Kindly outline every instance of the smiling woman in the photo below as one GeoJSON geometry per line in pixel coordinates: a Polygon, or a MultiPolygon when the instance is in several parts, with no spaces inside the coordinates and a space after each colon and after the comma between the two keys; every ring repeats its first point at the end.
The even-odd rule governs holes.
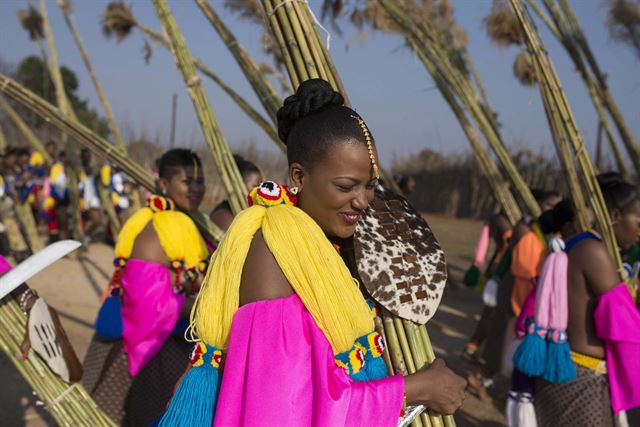
{"type": "Polygon", "coordinates": [[[115,252],[115,270],[95,325],[96,331],[86,355],[83,383],[101,409],[119,425],[149,425],[161,414],[171,396],[174,385],[184,370],[191,346],[182,337],[208,256],[207,246],[188,214],[197,211],[204,195],[204,181],[200,158],[193,152],[185,149],[171,149],[159,159],[158,195],[149,196],[148,206],[138,211],[127,220],[118,236],[115,252]]]}
{"type": "Polygon", "coordinates": [[[382,356],[385,350],[383,337],[374,330],[373,313],[339,252],[340,243],[354,234],[356,226],[372,199],[377,181],[377,158],[372,136],[362,118],[353,110],[343,106],[343,98],[324,80],[311,80],[303,83],[278,112],[279,136],[287,144],[291,189],[267,181],[250,193],[253,206],[237,215],[216,252],[192,314],[190,332],[199,341],[192,359],[192,367],[181,382],[160,424],[168,426],[256,425],[319,426],[367,425],[396,426],[404,403],[424,404],[441,413],[450,414],[460,406],[464,397],[465,381],[452,372],[439,360],[427,369],[405,377],[401,375],[389,376],[382,356]]]}

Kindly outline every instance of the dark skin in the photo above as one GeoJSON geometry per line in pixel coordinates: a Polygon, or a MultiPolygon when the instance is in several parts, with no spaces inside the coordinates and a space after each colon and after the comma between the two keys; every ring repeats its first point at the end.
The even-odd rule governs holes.
{"type": "MultiPolygon", "coordinates": [[[[289,178],[292,185],[298,187],[298,206],[318,223],[330,240],[338,240],[347,238],[353,235],[356,226],[349,224],[343,220],[345,213],[361,213],[373,199],[376,182],[366,146],[360,142],[334,144],[322,159],[318,159],[311,168],[295,163],[289,166],[289,178]]],[[[407,404],[422,404],[442,414],[453,414],[461,405],[465,396],[466,381],[452,372],[440,358],[427,368],[404,378],[407,404]]],[[[259,301],[287,297],[293,294],[293,290],[264,241],[262,234],[258,231],[252,241],[242,274],[240,289],[240,306],[259,301]]]]}
{"type": "MultiPolygon", "coordinates": [[[[213,211],[210,216],[211,220],[223,231],[227,231],[233,221],[234,217],[233,213],[225,206],[221,206],[213,211]]],[[[248,194],[251,190],[259,185],[262,177],[258,172],[251,172],[243,175],[243,178],[248,194]]]]}
{"type": "MultiPolygon", "coordinates": [[[[520,239],[531,230],[530,226],[523,221],[519,221],[514,227],[513,232],[511,239],[511,245],[515,246],[520,239]]],[[[540,202],[540,206],[542,213],[549,211],[555,207],[562,199],[561,197],[557,196],[552,196],[545,199],[540,202]]]]}
{"type": "MultiPolygon", "coordinates": [[[[600,359],[605,359],[605,352],[602,341],[596,336],[594,319],[593,315],[599,296],[611,290],[621,282],[615,264],[603,242],[592,240],[582,240],[569,252],[568,278],[569,284],[568,294],[569,306],[569,320],[567,330],[568,341],[572,350],[587,355],[600,359]]],[[[623,250],[629,248],[640,239],[640,201],[636,201],[623,212],[617,209],[610,211],[614,230],[618,244],[623,250]]]]}
{"type": "MultiPolygon", "coordinates": [[[[161,178],[159,181],[161,192],[174,201],[177,209],[187,213],[189,212],[196,211],[202,201],[204,194],[204,178],[199,167],[196,176],[194,167],[189,167],[185,168],[177,168],[169,178],[161,178]]],[[[165,265],[169,265],[170,261],[164,251],[159,238],[156,232],[152,222],[149,222],[138,236],[135,241],[131,256],[133,258],[165,265]]],[[[181,317],[186,318],[189,316],[194,300],[187,298],[182,308],[181,317]]]]}

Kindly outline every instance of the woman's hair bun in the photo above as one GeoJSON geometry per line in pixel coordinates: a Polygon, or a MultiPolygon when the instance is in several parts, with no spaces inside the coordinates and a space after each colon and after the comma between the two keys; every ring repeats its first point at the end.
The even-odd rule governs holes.
{"type": "Polygon", "coordinates": [[[621,174],[617,172],[608,172],[597,175],[597,181],[602,191],[615,187],[621,184],[625,184],[626,182],[621,174]]]}
{"type": "Polygon", "coordinates": [[[344,97],[338,92],[334,91],[332,87],[327,81],[320,79],[311,79],[301,83],[295,94],[290,96],[285,99],[284,104],[277,112],[278,129],[278,134],[281,140],[286,144],[289,134],[298,120],[306,116],[327,106],[340,106],[344,105],[344,97]]]}

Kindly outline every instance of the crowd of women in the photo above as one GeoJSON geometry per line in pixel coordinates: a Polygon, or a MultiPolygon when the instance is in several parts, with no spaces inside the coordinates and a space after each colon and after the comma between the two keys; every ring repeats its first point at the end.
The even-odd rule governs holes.
{"type": "MultiPolygon", "coordinates": [[[[83,152],[78,182],[84,202],[84,227],[89,236],[102,222],[100,189],[107,188],[124,224],[115,241],[114,274],[104,293],[93,336],[85,358],[82,382],[102,410],[119,425],[208,426],[215,425],[332,426],[345,425],[396,426],[409,405],[422,405],[440,414],[453,414],[463,403],[468,382],[448,369],[441,359],[407,376],[389,374],[383,361],[384,341],[374,328],[375,305],[344,262],[341,247],[349,242],[381,182],[375,143],[366,123],[327,82],[317,79],[304,82],[278,112],[278,134],[287,147],[288,185],[267,181],[257,166],[240,158],[235,159],[246,185],[250,207],[234,217],[227,202],[220,203],[209,216],[226,234],[218,244],[205,240],[192,218],[203,201],[206,173],[198,156],[191,149],[169,149],[157,162],[157,191],[146,198],[146,206],[131,210],[130,185],[116,168],[94,170],[88,152],[83,152]]],[[[565,425],[604,426],[624,421],[626,412],[640,405],[638,358],[640,313],[596,229],[580,230],[568,195],[539,192],[538,201],[544,212],[540,218],[526,218],[513,226],[500,213],[489,219],[478,246],[474,268],[465,278],[466,284],[483,289],[484,308],[478,326],[461,356],[479,369],[467,378],[470,387],[484,400],[489,401],[492,379],[504,369],[513,377],[507,413],[510,425],[565,425]],[[494,255],[486,262],[490,238],[494,243],[494,255]]],[[[13,204],[28,203],[47,226],[52,240],[68,236],[69,193],[64,156],[50,143],[46,152],[56,161],[49,167],[35,154],[10,149],[3,158],[4,199],[13,204]]],[[[640,258],[640,191],[614,173],[598,177],[630,278],[636,276],[640,258]]]]}
{"type": "Polygon", "coordinates": [[[616,173],[605,173],[597,177],[607,207],[623,262],[623,271],[619,271],[602,238],[591,211],[585,207],[588,230],[580,228],[577,212],[568,194],[564,197],[556,192],[536,192],[543,212],[539,218],[524,219],[512,228],[504,216],[496,215],[486,223],[477,245],[474,263],[465,276],[465,284],[482,291],[484,307],[475,331],[461,354],[463,360],[478,367],[468,378],[470,386],[484,402],[492,402],[493,379],[500,373],[512,376],[506,411],[509,426],[553,426],[562,425],[593,426],[638,425],[638,408],[640,404],[640,379],[637,374],[640,361],[640,314],[638,310],[638,270],[640,263],[640,190],[616,173]],[[495,251],[487,263],[487,255],[491,238],[495,251]]]}

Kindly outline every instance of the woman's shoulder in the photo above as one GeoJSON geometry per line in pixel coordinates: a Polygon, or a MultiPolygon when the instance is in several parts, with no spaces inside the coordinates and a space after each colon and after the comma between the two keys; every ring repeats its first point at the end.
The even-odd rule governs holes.
{"type": "Polygon", "coordinates": [[[244,305],[255,301],[268,300],[285,297],[292,295],[294,292],[290,284],[267,245],[261,232],[262,231],[258,231],[253,238],[245,262],[242,273],[240,287],[240,305],[244,305]]]}
{"type": "Polygon", "coordinates": [[[603,241],[591,239],[584,239],[576,244],[569,253],[569,260],[572,265],[583,273],[589,285],[596,295],[604,293],[611,289],[620,282],[615,263],[603,241]]]}
{"type": "Polygon", "coordinates": [[[167,264],[169,260],[163,249],[160,239],[154,227],[152,222],[148,222],[141,232],[136,236],[130,258],[160,263],[161,264],[167,264]]]}

